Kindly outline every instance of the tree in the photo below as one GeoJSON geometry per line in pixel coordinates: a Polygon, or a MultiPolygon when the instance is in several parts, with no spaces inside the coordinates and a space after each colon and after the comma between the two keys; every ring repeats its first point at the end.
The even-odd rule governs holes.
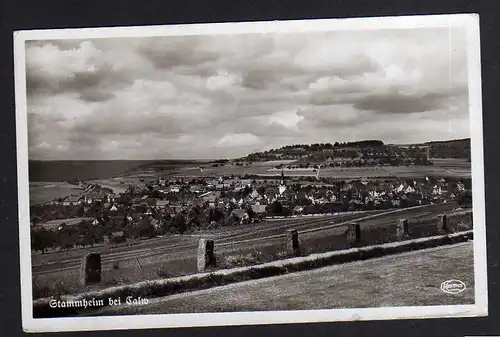
{"type": "Polygon", "coordinates": [[[282,214],[283,210],[283,207],[279,201],[275,201],[271,204],[266,206],[266,211],[272,214],[278,215],[282,214]]]}
{"type": "Polygon", "coordinates": [[[161,199],[162,198],[162,194],[158,191],[160,190],[155,189],[153,190],[149,193],[148,197],[151,198],[161,199]]]}
{"type": "Polygon", "coordinates": [[[253,191],[252,187],[251,187],[247,185],[247,187],[246,185],[243,192],[243,196],[245,197],[249,195],[253,191]]]}
{"type": "Polygon", "coordinates": [[[83,234],[83,238],[81,242],[81,243],[83,246],[87,246],[89,245],[93,247],[94,245],[94,237],[92,233],[88,231],[83,234]]]}
{"type": "Polygon", "coordinates": [[[39,229],[31,231],[31,238],[32,248],[36,251],[41,251],[43,255],[47,249],[54,247],[56,244],[55,236],[53,232],[48,231],[44,228],[39,229]]]}
{"type": "Polygon", "coordinates": [[[70,217],[82,217],[84,214],[84,209],[81,205],[77,205],[71,210],[70,217]]]}
{"type": "Polygon", "coordinates": [[[154,227],[147,218],[141,220],[138,226],[136,235],[139,237],[144,237],[151,238],[156,236],[156,230],[154,227]]]}
{"type": "Polygon", "coordinates": [[[257,214],[254,212],[251,206],[249,206],[245,208],[245,210],[247,213],[249,217],[249,219],[253,219],[256,218],[257,214]]]}
{"type": "Polygon", "coordinates": [[[219,222],[223,220],[224,219],[224,215],[223,211],[218,208],[213,208],[209,210],[208,218],[209,222],[216,221],[214,222],[219,222]]]}
{"type": "Polygon", "coordinates": [[[171,227],[178,232],[182,234],[183,233],[187,230],[186,221],[185,215],[181,213],[177,213],[179,214],[176,214],[172,221],[172,225],[171,227]]]}
{"type": "Polygon", "coordinates": [[[261,195],[263,195],[265,192],[265,187],[261,186],[257,188],[257,192],[261,195]]]}

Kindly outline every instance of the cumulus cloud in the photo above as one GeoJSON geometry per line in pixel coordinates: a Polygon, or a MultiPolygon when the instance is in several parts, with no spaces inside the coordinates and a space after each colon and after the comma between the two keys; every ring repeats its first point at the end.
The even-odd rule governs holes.
{"type": "Polygon", "coordinates": [[[248,153],[288,144],[378,139],[388,142],[417,142],[438,139],[468,137],[468,114],[465,31],[457,28],[432,29],[256,34],[208,36],[176,36],[77,40],[29,41],[26,45],[26,61],[28,104],[29,154],[32,159],[90,159],[213,158],[243,156],[248,153]]]}

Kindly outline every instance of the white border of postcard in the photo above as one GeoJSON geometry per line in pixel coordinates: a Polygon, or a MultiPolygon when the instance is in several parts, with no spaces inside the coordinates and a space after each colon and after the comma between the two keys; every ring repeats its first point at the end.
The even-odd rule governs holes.
{"type": "Polygon", "coordinates": [[[476,13],[453,15],[444,15],[335,19],[231,23],[128,27],[18,31],[14,33],[15,80],[19,210],[22,307],[23,330],[31,332],[71,331],[181,327],[241,325],[371,320],[487,316],[487,275],[483,152],[479,17],[476,13]],[[186,314],[145,315],[74,318],[33,319],[29,202],[27,119],[25,63],[25,40],[102,38],[109,37],[141,37],[175,35],[233,34],[246,33],[336,30],[370,30],[408,28],[461,26],[467,29],[468,76],[473,190],[475,305],[427,306],[412,307],[285,311],[186,314]]]}

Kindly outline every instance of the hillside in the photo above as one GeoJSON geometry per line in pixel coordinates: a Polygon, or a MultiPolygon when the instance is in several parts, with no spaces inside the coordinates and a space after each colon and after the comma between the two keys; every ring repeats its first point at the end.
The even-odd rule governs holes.
{"type": "Polygon", "coordinates": [[[471,148],[470,138],[465,138],[467,139],[463,139],[444,141],[437,141],[425,143],[430,146],[430,156],[434,158],[447,158],[466,159],[470,160],[471,148]]]}
{"type": "Polygon", "coordinates": [[[339,143],[320,143],[308,145],[303,144],[284,146],[278,149],[274,149],[263,152],[254,153],[235,161],[246,161],[253,162],[283,160],[293,161],[293,166],[304,167],[310,167],[310,165],[326,164],[329,166],[356,166],[379,165],[398,165],[407,164],[426,165],[426,148],[429,146],[403,146],[385,145],[381,140],[363,140],[363,141],[339,143]]]}
{"type": "Polygon", "coordinates": [[[389,145],[379,140],[367,140],[341,143],[337,142],[333,144],[329,143],[304,144],[290,145],[262,152],[252,153],[245,157],[234,160],[237,161],[244,161],[255,162],[275,160],[285,160],[304,161],[317,163],[321,163],[325,161],[354,160],[367,161],[374,160],[373,164],[388,164],[392,161],[404,158],[416,160],[418,163],[422,159],[427,157],[438,158],[447,158],[470,159],[470,139],[457,139],[459,140],[435,141],[417,144],[409,144],[401,145],[393,144],[389,145]]]}

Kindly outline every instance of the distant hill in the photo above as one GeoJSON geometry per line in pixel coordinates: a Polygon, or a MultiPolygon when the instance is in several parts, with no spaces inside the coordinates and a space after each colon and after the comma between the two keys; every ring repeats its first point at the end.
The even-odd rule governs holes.
{"type": "Polygon", "coordinates": [[[279,159],[280,157],[283,159],[292,159],[305,156],[303,155],[312,155],[324,152],[331,152],[340,151],[344,152],[354,149],[379,148],[383,147],[384,143],[379,140],[361,140],[363,141],[347,142],[323,143],[287,145],[277,149],[273,149],[263,152],[252,153],[245,157],[236,160],[258,161],[279,159]]]}
{"type": "Polygon", "coordinates": [[[457,144],[470,144],[470,138],[464,138],[462,139],[458,139],[439,141],[432,141],[424,143],[425,144],[431,145],[440,144],[450,144],[448,145],[457,144]]]}
{"type": "MultiPolygon", "coordinates": [[[[253,162],[279,160],[305,160],[309,162],[313,162],[320,163],[331,158],[376,158],[381,164],[380,158],[385,157],[390,161],[393,156],[399,157],[424,158],[428,156],[436,158],[453,158],[470,159],[470,139],[456,139],[458,140],[436,141],[414,144],[385,144],[380,140],[364,140],[360,141],[339,143],[340,142],[330,143],[302,144],[284,146],[280,148],[250,154],[245,157],[234,160],[237,161],[248,161],[253,162]]],[[[417,163],[421,160],[417,158],[417,163]]]]}
{"type": "Polygon", "coordinates": [[[435,141],[426,143],[430,148],[429,153],[431,158],[447,158],[466,159],[470,160],[471,152],[471,148],[470,137],[465,139],[460,139],[444,141],[435,141]]]}

